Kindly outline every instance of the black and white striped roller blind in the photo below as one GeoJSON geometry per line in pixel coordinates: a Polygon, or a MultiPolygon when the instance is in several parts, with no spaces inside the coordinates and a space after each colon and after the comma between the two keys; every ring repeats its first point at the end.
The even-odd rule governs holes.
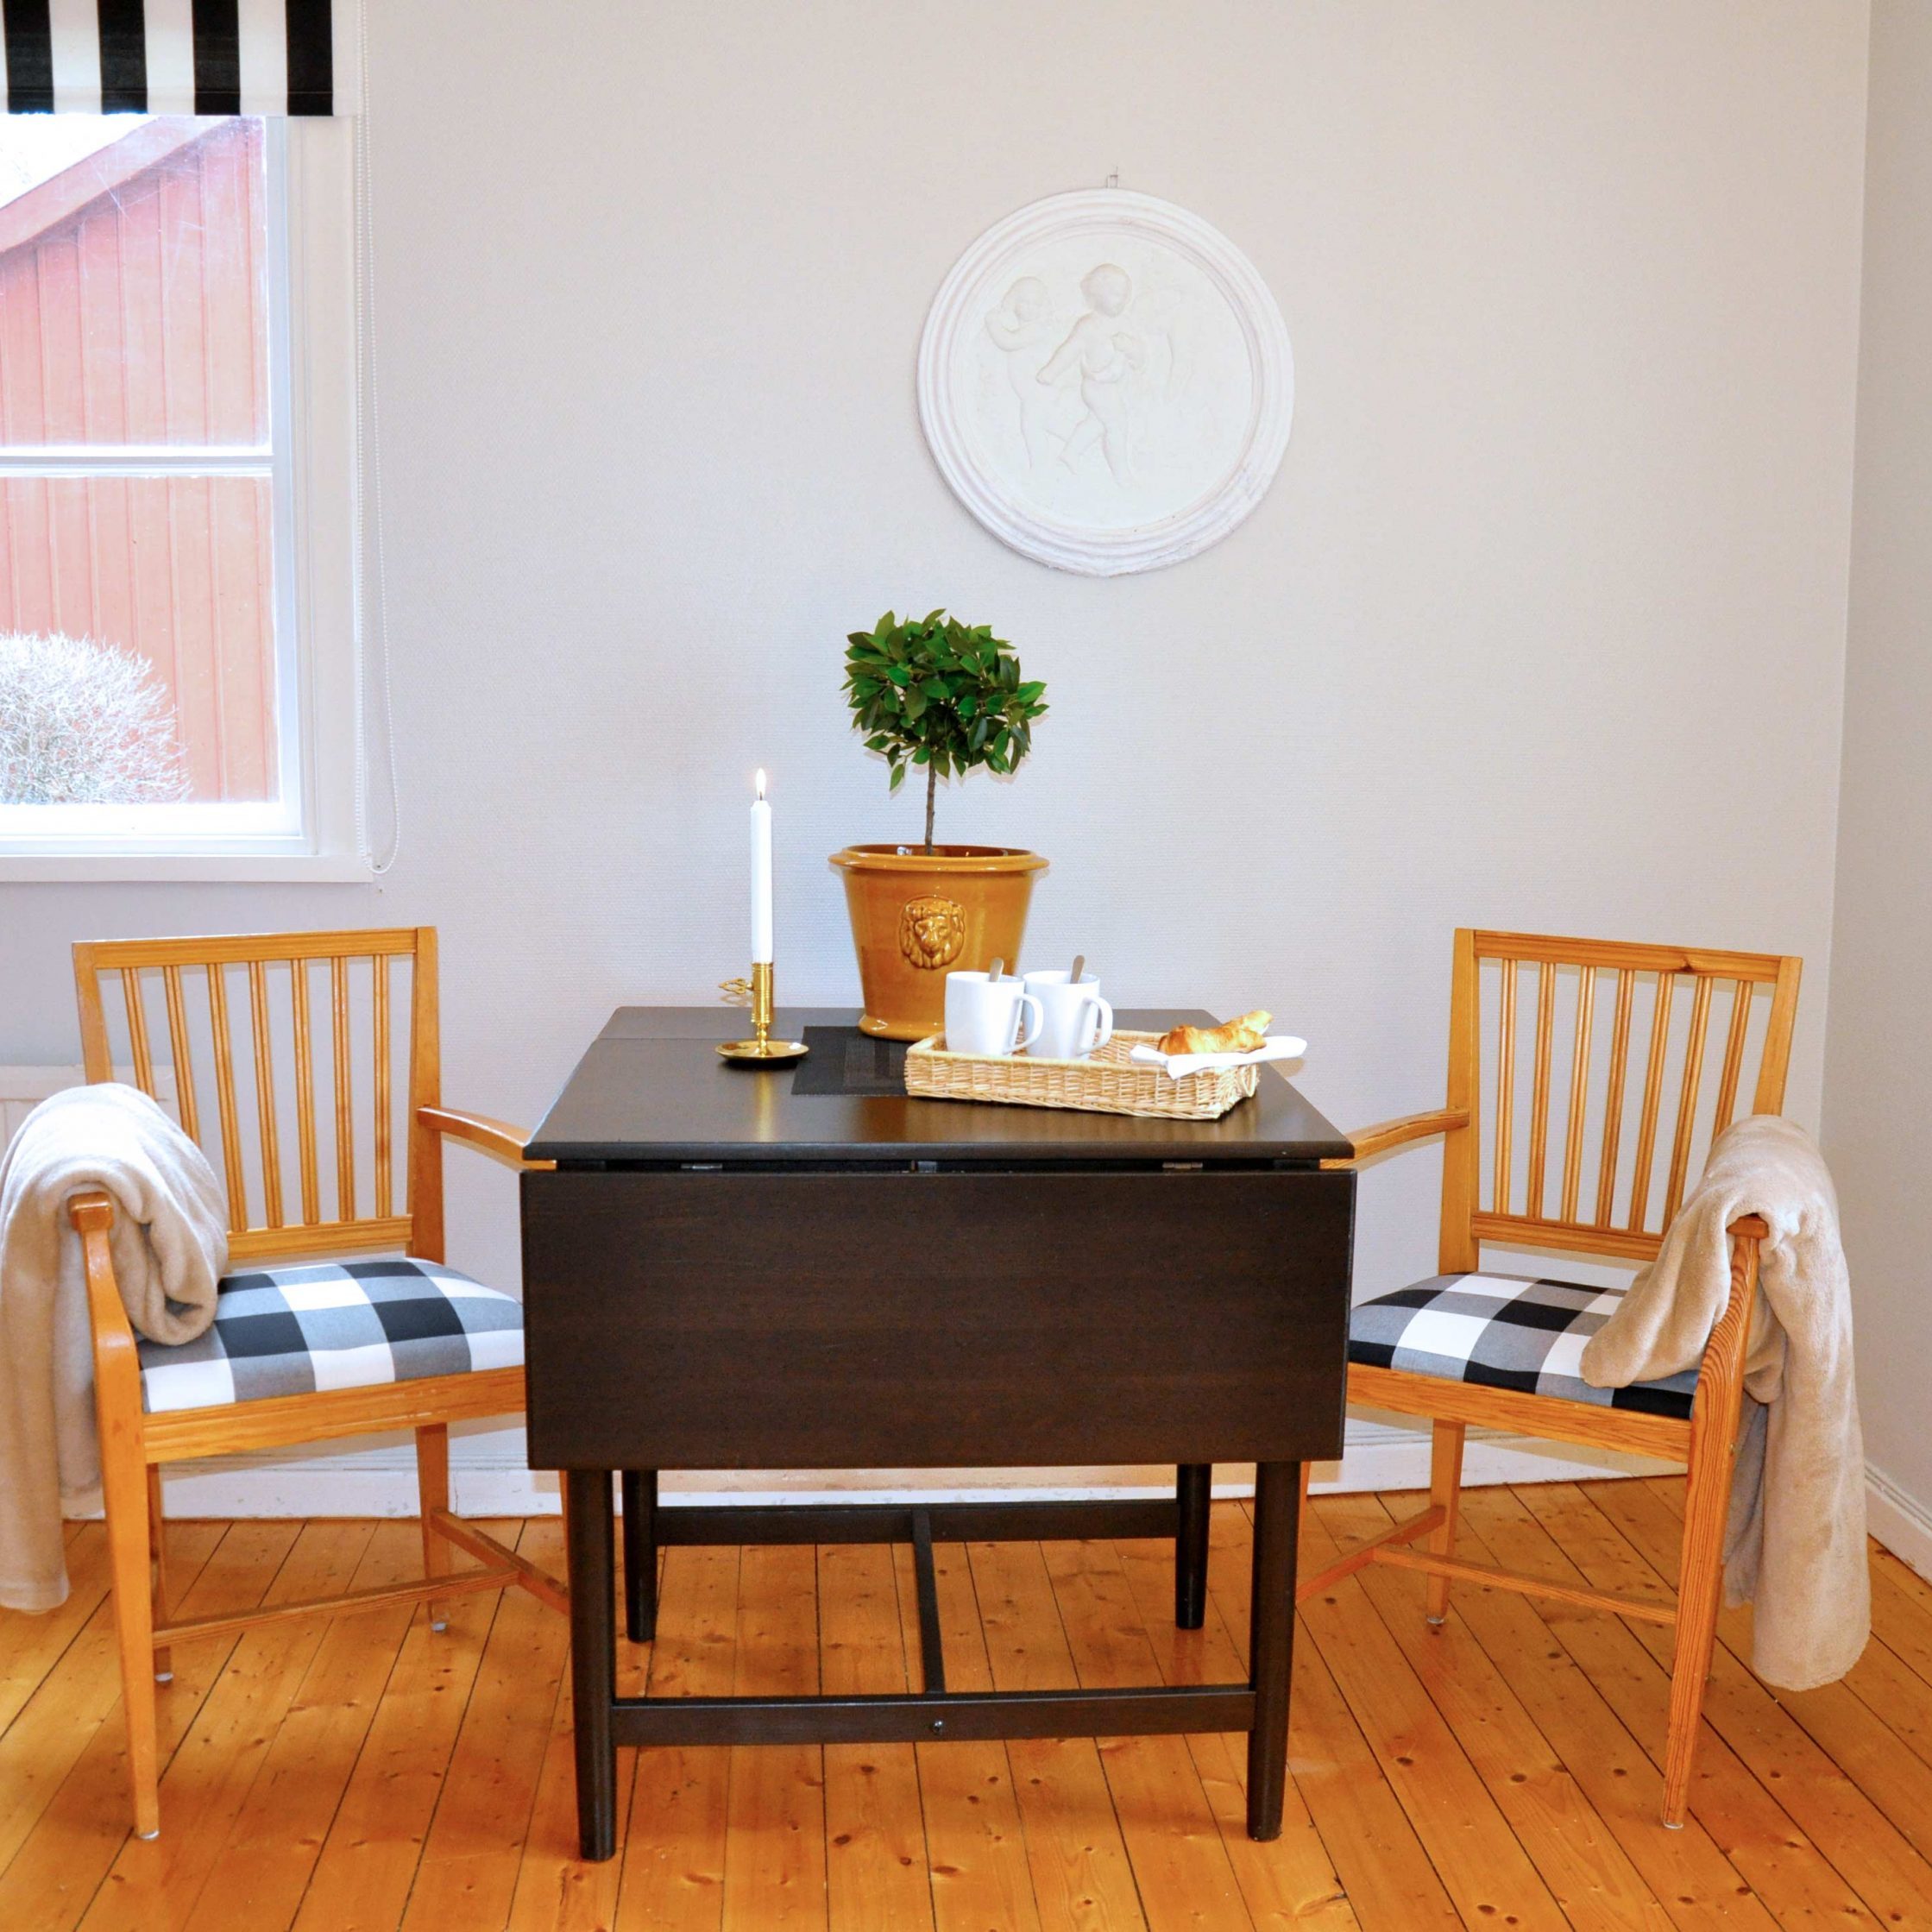
{"type": "Polygon", "coordinates": [[[0,0],[3,38],[5,107],[9,113],[278,114],[324,116],[354,112],[356,0],[0,0]]]}

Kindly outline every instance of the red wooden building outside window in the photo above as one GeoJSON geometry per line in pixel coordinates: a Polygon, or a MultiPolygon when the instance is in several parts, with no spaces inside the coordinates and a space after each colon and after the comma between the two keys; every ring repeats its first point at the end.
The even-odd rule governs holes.
{"type": "Polygon", "coordinates": [[[292,718],[283,715],[289,653],[278,650],[278,516],[285,412],[276,402],[280,332],[267,127],[261,120],[40,120],[0,127],[0,809],[22,805],[252,808],[219,816],[267,828],[293,782],[292,718]]]}

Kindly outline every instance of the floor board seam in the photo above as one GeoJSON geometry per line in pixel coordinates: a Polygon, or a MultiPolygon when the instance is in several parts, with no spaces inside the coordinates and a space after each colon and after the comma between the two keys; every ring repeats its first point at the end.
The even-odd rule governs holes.
{"type": "MultiPolygon", "coordinates": [[[[20,1836],[0,1875],[28,1914],[64,1927],[121,1916],[152,1895],[171,1924],[197,1924],[234,1907],[219,1889],[231,1853],[244,1844],[261,1885],[234,1894],[266,1904],[301,1883],[290,1913],[267,1911],[262,1930],[326,1914],[344,1884],[374,1886],[368,1931],[458,1911],[467,1932],[500,1932],[558,1915],[614,1909],[619,1922],[653,1916],[654,1888],[631,1897],[632,1884],[669,1882],[673,1900],[689,1890],[658,1847],[689,1844],[703,1892],[683,1898],[717,1932],[765,1924],[766,1859],[744,1841],[745,1828],[782,1825],[812,1834],[772,1875],[783,1879],[790,1910],[841,1929],[865,1916],[867,1874],[889,1872],[907,1926],[970,1932],[983,1904],[989,1923],[1016,1901],[1023,1925],[1061,1932],[1082,1915],[1163,1929],[1190,1908],[1230,1929],[1305,1910],[1365,1932],[1470,1923],[1477,1899],[1509,1906],[1534,1878],[1551,1924],[1601,1926],[1624,1918],[1674,1932],[1713,1921],[1727,1904],[1764,1926],[1838,1902],[1879,1922],[1932,1896],[1932,1589],[1872,1548],[1875,1602],[1872,1651],[1882,1669],[1792,1700],[1749,1671],[1747,1627],[1732,1617],[1718,1636],[1709,1764],[1673,1853],[1643,1834],[1611,1767],[1654,1780],[1662,1772],[1662,1731],[1646,1722],[1668,1685],[1669,1640],[1625,1621],[1558,1612],[1460,1583],[1450,1607],[1453,1649],[1436,1668],[1400,1617],[1408,1597],[1387,1570],[1353,1580],[1360,1630],[1326,1610],[1327,1640],[1298,1614],[1297,1657],[1318,1743],[1289,1795],[1296,1841],[1274,1865],[1234,1835],[1241,1829],[1242,1738],[1129,1745],[1130,1755],[1070,1740],[1075,1756],[1029,1758],[1036,1776],[1057,1761],[1073,1784],[1023,1798],[1008,1740],[953,1778],[915,1746],[911,1777],[872,1794],[845,1773],[836,1821],[826,1752],[815,1746],[818,1817],[806,1793],[766,1780],[780,1809],[758,1821],[733,1747],[703,1765],[702,1816],[735,1821],[721,1835],[657,1836],[637,1813],[637,1752],[620,1777],[626,1829],[614,1869],[576,1859],[570,1799],[568,1647],[536,1633],[505,1596],[468,1613],[476,1628],[458,1638],[427,1634],[412,1614],[367,1656],[346,1647],[363,1617],[321,1617],[319,1636],[216,1639],[177,1683],[165,1722],[164,1832],[196,1833],[195,1848],[179,1867],[133,1850],[121,1819],[92,1805],[113,1782],[117,1803],[120,1732],[125,1718],[108,1701],[113,1606],[106,1583],[65,1612],[73,1627],[22,1666],[22,1699],[0,1735],[49,1747],[14,1815],[20,1836]],[[1421,1779],[1432,1762],[1488,1806],[1474,1840],[1421,1779]],[[274,1864],[275,1819],[317,1816],[315,1850],[300,1873],[274,1864]],[[391,1702],[411,1659],[411,1692],[441,1689],[432,1730],[438,1758],[391,1702]],[[1373,1717],[1422,1726],[1428,1751],[1391,1778],[1388,1753],[1405,1747],[1372,1728],[1373,1717]],[[266,1781],[302,1775],[297,1752],[325,1737],[329,1794],[266,1781]],[[336,1671],[356,1709],[324,1731],[312,1713],[336,1671]],[[401,1829],[374,1780],[406,1767],[413,1796],[401,1829]],[[503,1726],[541,1707],[544,1747],[533,1763],[503,1726]],[[1525,1772],[1537,1789],[1498,1798],[1483,1770],[1525,1772]],[[877,1835],[837,1868],[834,1828],[877,1835]],[[936,1874],[956,1839],[968,1875],[950,1890],[936,1874]],[[1558,1849],[1552,1835],[1581,1821],[1596,1849],[1558,1849]],[[453,1865],[425,1890],[439,1828],[453,1865]],[[1599,1740],[1608,1759],[1579,1773],[1572,1753],[1599,1740]],[[1532,1645],[1561,1657],[1545,1690],[1532,1645]],[[103,1715],[85,1734],[62,1728],[92,1703],[103,1715]],[[368,1847],[345,1839],[354,1794],[368,1847]]],[[[1043,1677],[1082,1688],[1225,1677],[1243,1658],[1241,1562],[1252,1550],[1252,1508],[1244,1500],[1216,1503],[1205,1635],[1197,1650],[1167,1627],[1161,1553],[1150,1542],[967,1545],[943,1549],[941,1624],[961,1684],[1029,1685],[1043,1677]]],[[[1543,1484],[1472,1493],[1464,1532],[1474,1552],[1585,1584],[1662,1586],[1681,1532],[1680,1477],[1543,1484]]],[[[853,1668],[911,1690],[913,1576],[896,1552],[884,1571],[826,1564],[815,1547],[807,1626],[789,1572],[765,1576],[765,1611],[790,1676],[826,1682],[826,1642],[859,1646],[853,1668]]],[[[399,1560],[393,1530],[310,1520],[215,1523],[207,1549],[173,1580],[175,1602],[268,1604],[305,1582],[304,1567],[399,1560]]],[[[674,1658],[683,1672],[717,1672],[716,1647],[697,1635],[728,1636],[733,1686],[754,1664],[744,1615],[745,1551],[714,1551],[690,1643],[627,1655],[646,1695],[660,1694],[674,1658]]],[[[1362,1524],[1394,1519],[1415,1492],[1318,1503],[1306,1534],[1356,1542],[1362,1524]]],[[[523,1519],[515,1546],[532,1549],[551,1522],[523,1519]]]]}
{"type": "MultiPolygon", "coordinates": [[[[1769,1806],[1778,1814],[1794,1844],[1811,1852],[1843,1886],[1847,1896],[1870,1914],[1875,1923],[1885,1923],[1883,1916],[1867,1904],[1857,1886],[1814,1834],[1805,1829],[1752,1761],[1715,1727],[1707,1712],[1702,1722],[1719,1740],[1769,1806]]],[[[1604,1516],[1581,1485],[1570,1485],[1622,1544],[1642,1572],[1653,1582],[1662,1583],[1661,1573],[1624,1539],[1614,1520],[1604,1516]]],[[[1578,1578],[1588,1583],[1588,1574],[1569,1557],[1527,1498],[1518,1496],[1519,1501],[1578,1578]]],[[[1660,1774],[1665,1767],[1661,1738],[1651,1740],[1633,1731],[1636,1743],[1660,1774]]],[[[1631,1635],[1654,1669],[1668,1682],[1669,1667],[1644,1645],[1640,1635],[1633,1628],[1631,1635]]],[[[1740,1872],[1740,1881],[1756,1895],[1749,1879],[1740,1872]]],[[[1559,1626],[1550,1625],[1557,1641],[1562,1641],[1559,1626]]],[[[1695,1817],[1697,1809],[1694,1800],[1691,1809],[1695,1817]]]]}

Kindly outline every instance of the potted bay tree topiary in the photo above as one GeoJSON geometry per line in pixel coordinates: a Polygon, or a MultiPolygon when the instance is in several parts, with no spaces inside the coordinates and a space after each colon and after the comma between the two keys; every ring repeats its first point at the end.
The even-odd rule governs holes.
{"type": "Polygon", "coordinates": [[[867,749],[885,758],[895,793],[910,771],[925,779],[924,838],[919,844],[855,844],[834,855],[832,863],[843,872],[864,995],[863,1029],[890,1038],[916,1040],[941,1030],[947,972],[986,969],[997,956],[1016,970],[1034,880],[1048,862],[1035,853],[1014,848],[934,842],[938,783],[982,767],[1009,775],[1029,756],[1032,723],[1047,709],[1042,683],[1025,681],[1015,652],[986,626],[968,626],[940,609],[918,620],[886,614],[872,631],[849,634],[845,693],[867,749]]]}

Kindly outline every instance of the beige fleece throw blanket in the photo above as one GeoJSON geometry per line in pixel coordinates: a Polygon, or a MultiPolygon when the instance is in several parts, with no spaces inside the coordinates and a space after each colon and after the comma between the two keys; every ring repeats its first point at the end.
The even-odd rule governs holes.
{"type": "Polygon", "coordinates": [[[1729,1296],[1729,1224],[1749,1213],[1768,1223],[1749,1341],[1742,1437],[1733,1484],[1725,1555],[1727,1602],[1755,1603],[1753,1666],[1761,1679],[1794,1690],[1813,1688],[1843,1677],[1865,1648],[1870,1629],[1864,1461],[1854,1382],[1849,1283],[1831,1180],[1813,1140],[1800,1126],[1778,1116],[1753,1116],[1734,1124],[1715,1140],[1700,1185],[1669,1228],[1661,1250],[1582,1353],[1582,1375],[1595,1387],[1619,1387],[1695,1369],[1729,1296]]]}
{"type": "Polygon", "coordinates": [[[66,1598],[61,1505],[85,1501],[99,1480],[91,1330],[81,1240],[66,1211],[72,1196],[95,1188],[116,1203],[110,1243],[118,1285],[136,1333],[160,1343],[185,1344],[209,1327],[227,1256],[226,1217],[220,1186],[205,1155],[148,1097],[130,1086],[106,1083],[66,1090],[44,1102],[28,1117],[0,1163],[0,1606],[29,1611],[50,1610],[66,1598]]]}

